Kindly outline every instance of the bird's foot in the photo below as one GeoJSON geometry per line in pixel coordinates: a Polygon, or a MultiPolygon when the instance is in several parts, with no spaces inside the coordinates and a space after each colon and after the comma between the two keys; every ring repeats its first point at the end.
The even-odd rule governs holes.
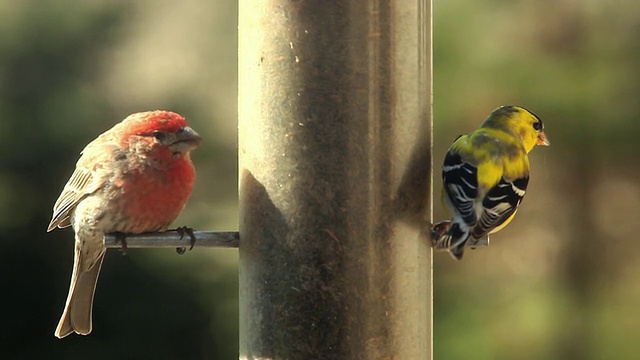
{"type": "Polygon", "coordinates": [[[122,232],[116,232],[112,234],[115,236],[115,240],[116,244],[121,243],[122,247],[121,245],[120,251],[122,255],[126,255],[127,251],[127,249],[126,234],[122,232]]]}
{"type": "Polygon", "coordinates": [[[433,246],[439,249],[447,248],[447,246],[443,246],[443,242],[440,241],[443,235],[447,232],[450,227],[452,223],[450,220],[443,220],[433,225],[431,229],[431,237],[433,246]]]}
{"type": "Polygon", "coordinates": [[[487,235],[479,239],[470,238],[466,245],[468,247],[472,249],[474,249],[482,247],[488,247],[489,245],[489,235],[487,235]]]}
{"type": "MultiPolygon", "coordinates": [[[[194,232],[194,229],[191,228],[186,226],[182,226],[172,230],[177,232],[180,236],[181,241],[186,234],[190,237],[190,245],[189,250],[191,251],[195,245],[196,239],[194,232]]],[[[176,247],[176,252],[180,255],[184,254],[186,251],[186,247],[178,247],[177,249],[176,247]]]]}

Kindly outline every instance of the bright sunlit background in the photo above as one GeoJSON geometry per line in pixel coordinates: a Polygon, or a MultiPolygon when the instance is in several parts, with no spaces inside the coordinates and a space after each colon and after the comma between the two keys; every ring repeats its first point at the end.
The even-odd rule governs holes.
{"type": "MultiPolygon", "coordinates": [[[[197,229],[237,230],[237,5],[235,1],[105,1],[75,2],[67,0],[54,2],[0,1],[0,282],[3,326],[0,330],[0,358],[131,359],[234,359],[238,350],[238,297],[237,250],[228,249],[197,249],[180,257],[170,250],[130,250],[126,258],[116,251],[108,252],[96,293],[93,333],[87,337],[73,335],[60,341],[52,336],[66,299],[72,263],[73,237],[71,229],[45,233],[52,207],[85,144],[132,112],[165,108],[181,113],[206,140],[193,156],[199,175],[194,194],[176,225],[189,225],[197,229]]],[[[543,119],[552,147],[534,149],[531,154],[532,173],[527,195],[512,225],[492,237],[491,248],[467,251],[462,262],[455,262],[445,253],[435,253],[435,359],[624,359],[638,353],[640,303],[640,160],[640,61],[640,9],[634,1],[558,1],[514,2],[500,0],[468,1],[434,1],[434,188],[439,193],[440,164],[446,150],[455,136],[475,129],[496,106],[510,104],[525,106],[543,119]]],[[[434,219],[445,218],[436,193],[434,219]]]]}

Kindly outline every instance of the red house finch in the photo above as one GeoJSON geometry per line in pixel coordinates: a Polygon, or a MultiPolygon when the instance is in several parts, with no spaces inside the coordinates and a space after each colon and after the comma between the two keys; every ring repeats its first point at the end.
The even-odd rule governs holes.
{"type": "Polygon", "coordinates": [[[62,338],[73,332],[87,336],[92,330],[92,303],[97,280],[106,249],[103,243],[103,234],[116,232],[133,234],[166,230],[179,214],[190,196],[195,178],[195,170],[190,158],[190,152],[199,146],[202,138],[188,126],[184,118],[178,114],[167,111],[152,111],[133,114],[88,144],[84,149],[74,171],[53,208],[53,217],[47,231],[72,226],[75,232],[75,256],[70,288],[64,311],[55,332],[55,337],[62,338]]]}

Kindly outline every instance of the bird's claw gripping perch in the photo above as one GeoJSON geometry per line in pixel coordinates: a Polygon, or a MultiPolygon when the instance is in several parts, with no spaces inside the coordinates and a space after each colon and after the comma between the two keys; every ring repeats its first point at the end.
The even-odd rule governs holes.
{"type": "MultiPolygon", "coordinates": [[[[439,240],[449,229],[452,223],[450,220],[443,220],[433,225],[431,229],[431,233],[433,246],[437,249],[447,249],[439,240]]],[[[477,239],[470,239],[465,245],[465,247],[473,249],[489,246],[489,235],[485,235],[484,237],[477,239]]]]}
{"type": "Polygon", "coordinates": [[[448,230],[451,225],[451,221],[448,220],[444,220],[437,223],[432,226],[431,231],[431,236],[433,246],[437,247],[439,239],[441,238],[444,233],[448,230]]]}
{"type": "Polygon", "coordinates": [[[489,235],[485,235],[485,236],[479,239],[471,239],[471,240],[467,242],[466,247],[468,247],[472,249],[474,249],[482,247],[488,247],[489,245],[489,235]]]}
{"type": "Polygon", "coordinates": [[[127,251],[127,249],[126,234],[121,232],[116,232],[114,233],[116,244],[120,242],[122,246],[121,246],[120,250],[123,256],[126,255],[127,251]]]}
{"type": "MultiPolygon", "coordinates": [[[[194,232],[195,231],[191,228],[186,226],[182,226],[172,230],[176,231],[180,236],[180,240],[182,240],[183,239],[185,234],[189,236],[190,238],[190,244],[189,251],[191,251],[195,245],[196,239],[194,232]]],[[[176,247],[176,252],[180,255],[184,254],[186,251],[186,247],[178,247],[177,249],[176,247]]]]}

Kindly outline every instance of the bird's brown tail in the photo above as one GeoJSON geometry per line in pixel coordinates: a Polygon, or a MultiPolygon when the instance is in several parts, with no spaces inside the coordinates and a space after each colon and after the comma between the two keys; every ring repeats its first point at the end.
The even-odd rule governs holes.
{"type": "Polygon", "coordinates": [[[64,311],[55,332],[55,336],[59,338],[63,338],[74,332],[83,335],[89,334],[92,330],[92,308],[94,295],[98,277],[104,257],[104,253],[102,253],[95,263],[95,265],[87,271],[80,271],[80,267],[78,259],[74,262],[74,268],[70,287],[64,311]]]}

